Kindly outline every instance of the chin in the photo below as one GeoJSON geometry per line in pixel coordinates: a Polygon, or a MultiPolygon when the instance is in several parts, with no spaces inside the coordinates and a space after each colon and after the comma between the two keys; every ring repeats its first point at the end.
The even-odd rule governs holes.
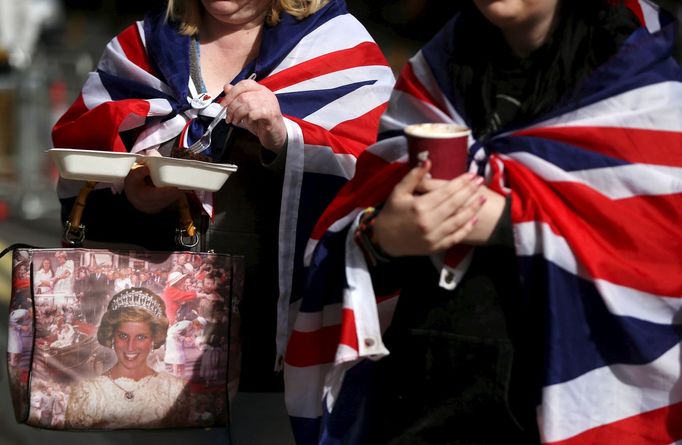
{"type": "Polygon", "coordinates": [[[476,5],[485,18],[494,25],[500,27],[520,22],[522,21],[523,15],[517,6],[508,3],[514,3],[516,2],[505,0],[476,0],[476,5]]]}
{"type": "Polygon", "coordinates": [[[512,26],[516,26],[535,21],[545,16],[550,16],[557,6],[558,0],[474,0],[474,3],[484,17],[494,25],[502,29],[512,26]]]}

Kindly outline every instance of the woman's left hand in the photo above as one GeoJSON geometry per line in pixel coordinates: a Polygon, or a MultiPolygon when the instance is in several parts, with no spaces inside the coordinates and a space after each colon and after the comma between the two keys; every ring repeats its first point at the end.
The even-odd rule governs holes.
{"type": "Polygon", "coordinates": [[[221,104],[227,108],[226,122],[248,129],[252,133],[257,136],[262,146],[276,153],[280,151],[286,142],[287,132],[277,98],[272,91],[252,80],[248,79],[239,82],[235,85],[228,84],[224,86],[225,96],[221,104]]]}

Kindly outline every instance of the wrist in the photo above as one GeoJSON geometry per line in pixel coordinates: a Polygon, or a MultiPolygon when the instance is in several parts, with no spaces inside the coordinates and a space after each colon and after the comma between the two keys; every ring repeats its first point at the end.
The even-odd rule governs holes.
{"type": "Polygon", "coordinates": [[[284,147],[288,140],[288,134],[286,126],[284,122],[280,117],[280,121],[276,124],[274,129],[268,134],[264,141],[260,141],[264,148],[276,154],[280,153],[284,147]]]}

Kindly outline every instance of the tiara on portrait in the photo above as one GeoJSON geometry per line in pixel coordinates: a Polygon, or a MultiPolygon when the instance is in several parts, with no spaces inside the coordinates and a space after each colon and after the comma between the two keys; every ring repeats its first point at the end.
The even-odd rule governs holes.
{"type": "Polygon", "coordinates": [[[113,311],[127,307],[138,307],[148,312],[155,317],[160,317],[164,312],[162,304],[157,296],[142,288],[132,288],[130,289],[125,289],[114,296],[110,304],[110,310],[113,311]]]}

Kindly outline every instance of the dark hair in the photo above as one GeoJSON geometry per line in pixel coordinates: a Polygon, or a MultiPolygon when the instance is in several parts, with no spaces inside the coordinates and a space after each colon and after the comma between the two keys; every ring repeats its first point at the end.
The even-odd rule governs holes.
{"type": "MultiPolygon", "coordinates": [[[[557,13],[555,28],[545,44],[531,55],[532,62],[528,71],[524,73],[525,83],[519,119],[530,120],[572,99],[570,93],[584,77],[615,54],[622,43],[639,25],[633,13],[619,2],[608,0],[560,0],[557,13]]],[[[496,64],[509,59],[510,52],[500,30],[485,19],[473,3],[469,2],[458,19],[453,38],[457,49],[449,64],[456,99],[476,137],[485,136],[493,130],[490,125],[495,104],[496,64]],[[477,41],[477,45],[463,45],[459,42],[477,41]]]]}

